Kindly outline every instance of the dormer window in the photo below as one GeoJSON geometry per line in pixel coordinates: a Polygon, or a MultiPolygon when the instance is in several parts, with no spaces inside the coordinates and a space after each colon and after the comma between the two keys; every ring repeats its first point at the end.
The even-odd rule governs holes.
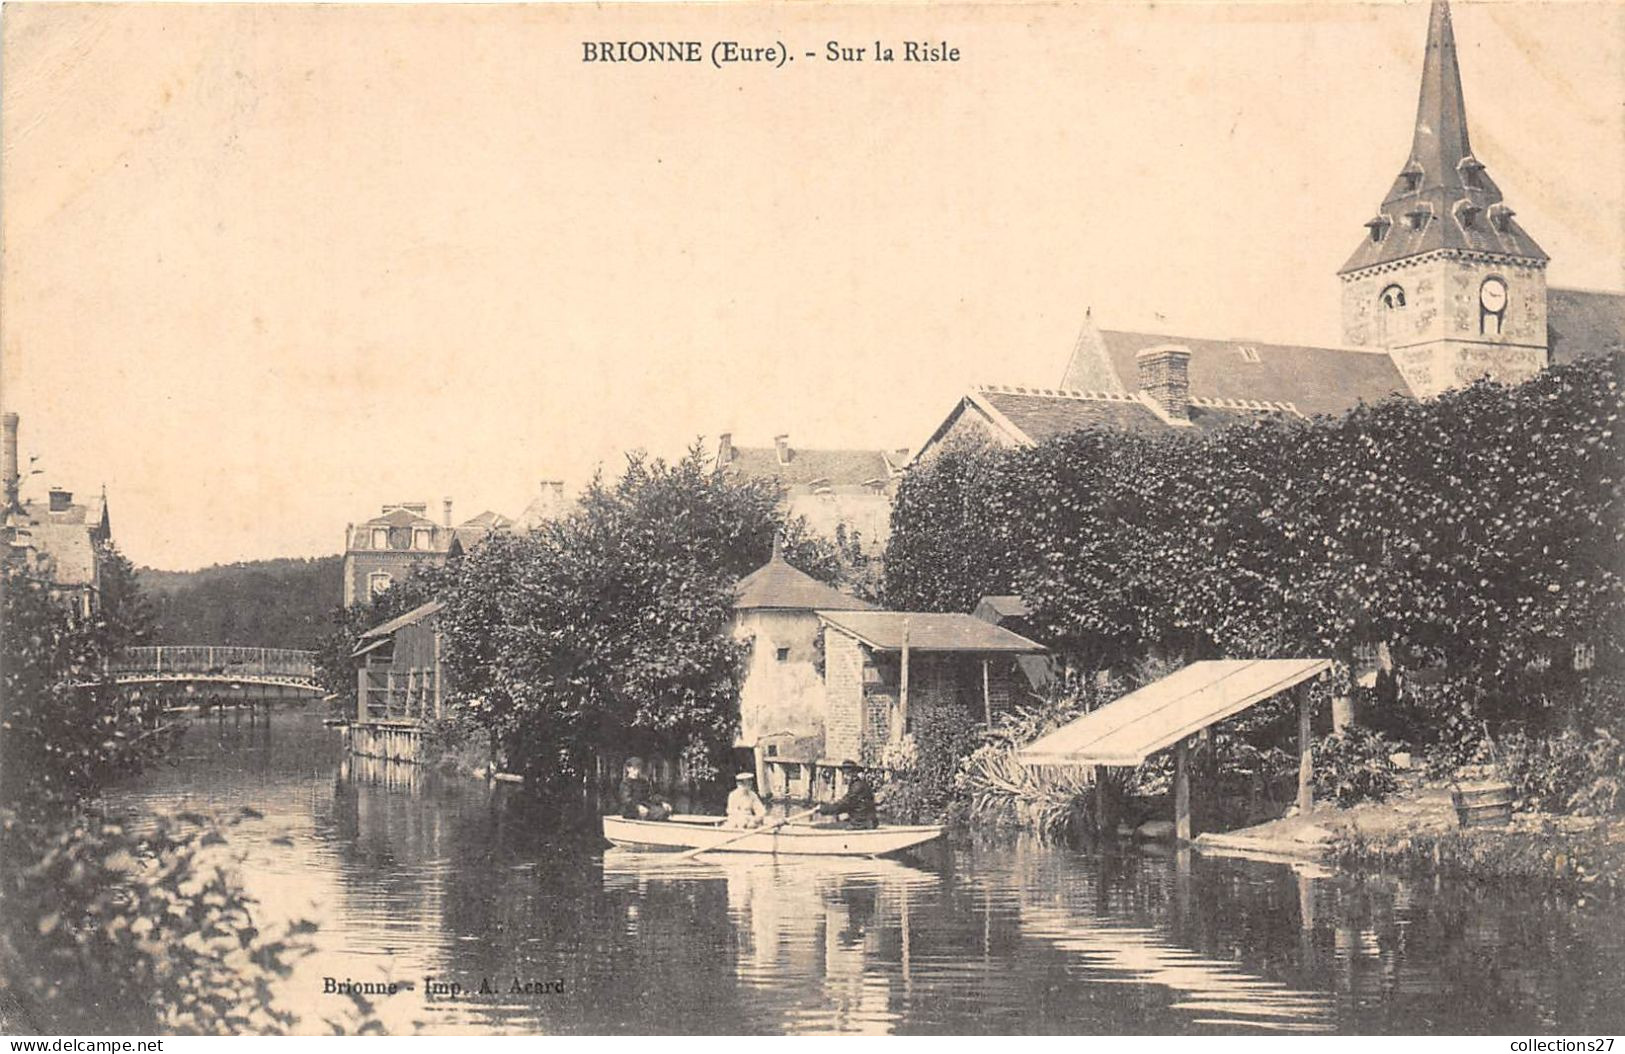
{"type": "Polygon", "coordinates": [[[1423,207],[1410,210],[1405,213],[1407,224],[1412,231],[1420,231],[1424,228],[1431,217],[1431,209],[1423,207]]]}
{"type": "Polygon", "coordinates": [[[1490,207],[1489,212],[1490,221],[1496,230],[1503,233],[1508,231],[1515,213],[1510,207],[1499,203],[1490,207]]]}
{"type": "Polygon", "coordinates": [[[1392,222],[1385,216],[1379,215],[1367,221],[1365,225],[1368,229],[1372,243],[1379,243],[1383,241],[1392,222]]]}
{"type": "Polygon", "coordinates": [[[1406,297],[1403,288],[1396,284],[1384,288],[1379,296],[1379,303],[1387,310],[1394,310],[1403,309],[1406,305],[1406,297]]]}
{"type": "Polygon", "coordinates": [[[433,532],[431,528],[414,528],[412,547],[419,550],[433,549],[433,532]]]}
{"type": "Polygon", "coordinates": [[[1403,188],[1406,193],[1416,192],[1420,187],[1424,176],[1424,171],[1420,165],[1413,160],[1401,173],[1400,177],[1403,184],[1403,188]]]}
{"type": "Polygon", "coordinates": [[[387,549],[389,546],[389,532],[388,528],[376,527],[371,530],[371,548],[376,549],[387,549]]]}
{"type": "Polygon", "coordinates": [[[1463,186],[1469,189],[1484,189],[1484,182],[1481,176],[1485,166],[1470,156],[1462,159],[1457,166],[1462,179],[1463,186]]]}
{"type": "Polygon", "coordinates": [[[1473,228],[1478,217],[1483,212],[1482,208],[1467,199],[1463,199],[1457,203],[1454,209],[1458,220],[1463,229],[1469,229],[1473,228]]]}

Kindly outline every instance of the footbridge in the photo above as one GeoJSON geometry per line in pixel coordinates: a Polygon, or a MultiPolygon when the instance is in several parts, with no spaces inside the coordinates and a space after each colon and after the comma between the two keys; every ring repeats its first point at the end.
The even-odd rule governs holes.
{"type": "Polygon", "coordinates": [[[123,685],[189,685],[196,691],[234,689],[247,686],[257,686],[317,694],[323,691],[316,677],[314,652],[301,650],[209,645],[165,645],[127,648],[110,665],[109,672],[116,683],[123,685]]]}

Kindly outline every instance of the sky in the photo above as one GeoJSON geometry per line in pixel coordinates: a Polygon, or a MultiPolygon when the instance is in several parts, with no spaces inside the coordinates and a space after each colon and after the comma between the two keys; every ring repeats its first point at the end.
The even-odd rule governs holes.
{"type": "MultiPolygon", "coordinates": [[[[6,4],[0,35],[0,405],[22,414],[22,449],[42,470],[24,488],[108,489],[115,540],[136,563],[168,569],[341,551],[344,528],[393,501],[454,499],[459,521],[488,508],[516,515],[550,477],[577,491],[599,464],[613,474],[632,448],[669,456],[728,431],[742,445],[916,448],[973,383],[1056,385],[1087,308],[1101,327],[1337,345],[1337,278],[1409,151],[1427,17],[1426,4],[1090,4],[1067,6],[227,6],[6,4]],[[782,41],[796,60],[780,65],[585,64],[582,40],[782,41]],[[939,40],[961,50],[958,63],[830,63],[804,57],[831,42],[873,46],[939,40]]],[[[1549,253],[1552,285],[1625,290],[1625,4],[1453,4],[1473,146],[1524,226],[1549,253]]]]}

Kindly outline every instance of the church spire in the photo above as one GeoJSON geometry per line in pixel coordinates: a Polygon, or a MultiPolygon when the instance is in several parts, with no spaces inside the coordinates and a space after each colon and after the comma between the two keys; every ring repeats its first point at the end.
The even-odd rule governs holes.
{"type": "Polygon", "coordinates": [[[1414,137],[1410,162],[1422,169],[1422,186],[1427,187],[1446,185],[1461,187],[1461,162],[1472,159],[1459,66],[1448,0],[1432,0],[1414,137]]]}
{"type": "Polygon", "coordinates": [[[1474,250],[1545,262],[1546,254],[1513,219],[1513,211],[1502,202],[1502,194],[1471,150],[1455,37],[1448,0],[1432,0],[1411,153],[1376,216],[1365,224],[1369,234],[1339,273],[1344,274],[1443,249],[1474,250]]]}

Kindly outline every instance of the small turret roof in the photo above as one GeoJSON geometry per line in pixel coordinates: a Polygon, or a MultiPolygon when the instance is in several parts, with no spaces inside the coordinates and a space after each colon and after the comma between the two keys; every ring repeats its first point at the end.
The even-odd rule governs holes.
{"type": "Polygon", "coordinates": [[[786,562],[777,546],[769,562],[743,578],[735,586],[735,609],[872,610],[874,605],[843,593],[807,575],[786,562]]]}

